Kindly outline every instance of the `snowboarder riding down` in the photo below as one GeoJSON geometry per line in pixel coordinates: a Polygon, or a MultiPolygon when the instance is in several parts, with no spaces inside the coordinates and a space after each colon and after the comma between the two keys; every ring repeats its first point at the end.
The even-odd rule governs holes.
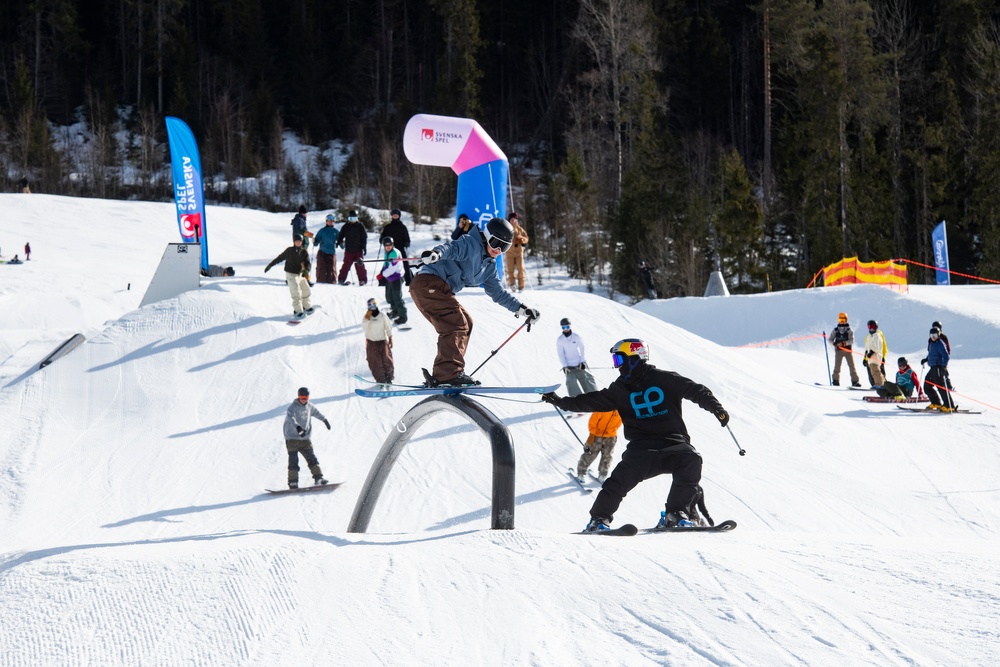
{"type": "Polygon", "coordinates": [[[283,260],[286,282],[291,296],[293,313],[295,318],[301,318],[306,314],[311,314],[315,311],[311,304],[311,291],[308,280],[308,276],[311,266],[308,252],[303,245],[303,237],[297,233],[293,238],[293,245],[287,248],[264,268],[264,273],[283,260]]]}
{"type": "Polygon", "coordinates": [[[590,511],[591,519],[585,529],[591,532],[607,529],[626,494],[641,482],[661,474],[672,474],[672,483],[658,527],[666,528],[691,527],[689,509],[697,499],[702,470],[702,458],[692,446],[681,413],[681,399],[691,400],[715,416],[724,428],[729,422],[730,416],[708,388],[674,372],[660,370],[648,363],[649,349],[640,339],[623,339],[610,348],[613,364],[621,376],[605,389],[572,397],[560,397],[553,393],[543,395],[542,400],[564,410],[585,411],[618,411],[623,421],[625,438],[628,442],[622,459],[605,482],[590,511]]]}
{"type": "Polygon", "coordinates": [[[437,352],[431,373],[424,369],[427,386],[466,386],[480,384],[465,373],[465,354],[474,321],[455,296],[464,288],[481,285],[494,302],[519,316],[526,317],[529,326],[539,318],[539,311],[528,307],[520,302],[503,288],[497,274],[496,259],[510,248],[513,238],[513,229],[507,221],[501,218],[491,218],[483,231],[473,225],[470,231],[456,240],[439,245],[421,254],[422,264],[411,283],[410,294],[416,307],[432,325],[438,334],[437,352]]]}
{"type": "Polygon", "coordinates": [[[287,408],[283,429],[288,455],[288,485],[290,489],[297,489],[299,471],[298,454],[302,454],[313,476],[315,485],[324,485],[329,482],[324,478],[311,442],[311,418],[315,417],[324,423],[328,430],[332,429],[329,420],[309,402],[309,389],[302,386],[298,391],[298,398],[287,408]]]}

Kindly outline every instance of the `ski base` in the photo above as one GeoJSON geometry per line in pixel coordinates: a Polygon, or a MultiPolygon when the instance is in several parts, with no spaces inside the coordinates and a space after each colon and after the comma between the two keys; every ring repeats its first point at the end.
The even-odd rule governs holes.
{"type": "Polygon", "coordinates": [[[933,414],[982,414],[982,411],[963,409],[958,409],[946,412],[928,407],[922,408],[913,408],[901,405],[897,405],[896,408],[903,410],[913,412],[933,414]]]}
{"type": "Polygon", "coordinates": [[[632,524],[625,524],[617,528],[607,530],[590,532],[588,531],[583,531],[575,534],[601,536],[635,536],[638,532],[638,528],[632,524]]]}
{"type": "Polygon", "coordinates": [[[304,493],[318,491],[332,490],[340,486],[342,482],[336,483],[329,483],[325,485],[317,485],[302,487],[295,489],[278,489],[280,490],[265,489],[266,492],[270,494],[277,495],[299,493],[304,493]]]}
{"type": "Polygon", "coordinates": [[[658,528],[656,527],[644,530],[645,533],[680,533],[703,532],[728,532],[733,530],[737,527],[737,523],[732,520],[727,520],[713,526],[701,526],[673,528],[658,528]]]}

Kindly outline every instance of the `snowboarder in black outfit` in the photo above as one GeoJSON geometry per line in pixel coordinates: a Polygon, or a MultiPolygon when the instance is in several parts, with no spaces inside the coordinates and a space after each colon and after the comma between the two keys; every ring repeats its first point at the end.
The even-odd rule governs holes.
{"type": "Polygon", "coordinates": [[[590,511],[591,519],[586,528],[588,532],[607,530],[623,498],[640,482],[662,474],[672,474],[672,483],[658,527],[669,528],[695,526],[689,517],[690,508],[697,500],[702,470],[702,458],[691,444],[681,412],[681,399],[691,400],[715,416],[723,427],[729,423],[730,416],[708,388],[674,372],[661,370],[648,363],[648,346],[640,339],[623,339],[611,348],[612,360],[621,375],[608,388],[574,397],[560,397],[553,393],[543,395],[542,400],[565,410],[584,412],[617,410],[622,418],[627,446],[622,459],[605,482],[590,511]]]}
{"type": "Polygon", "coordinates": [[[311,418],[315,417],[324,423],[328,430],[332,429],[329,420],[314,406],[309,403],[309,389],[302,386],[298,391],[298,398],[287,408],[283,429],[288,455],[288,485],[290,489],[297,489],[299,469],[298,454],[302,454],[313,476],[315,485],[324,485],[329,482],[324,478],[311,442],[311,418]]]}

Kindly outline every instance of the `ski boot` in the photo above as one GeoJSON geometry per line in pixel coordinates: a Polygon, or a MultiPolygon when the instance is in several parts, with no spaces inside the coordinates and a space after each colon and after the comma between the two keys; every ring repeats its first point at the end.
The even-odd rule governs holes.
{"type": "Polygon", "coordinates": [[[673,511],[671,512],[661,511],[660,519],[656,527],[659,530],[666,530],[678,528],[694,527],[696,525],[689,520],[685,512],[681,511],[673,511]]]}
{"type": "Polygon", "coordinates": [[[328,484],[328,480],[327,480],[321,476],[320,477],[314,478],[314,485],[316,486],[320,486],[328,484]]]}
{"type": "Polygon", "coordinates": [[[584,530],[586,532],[596,532],[610,530],[609,521],[601,517],[592,517],[584,530]]]}
{"type": "Polygon", "coordinates": [[[289,489],[294,490],[299,488],[299,486],[297,482],[289,482],[288,485],[289,489]]]}

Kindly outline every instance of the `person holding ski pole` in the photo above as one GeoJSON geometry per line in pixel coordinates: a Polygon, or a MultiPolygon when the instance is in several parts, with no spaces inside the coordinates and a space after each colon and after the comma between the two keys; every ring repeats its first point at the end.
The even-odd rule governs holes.
{"type": "Polygon", "coordinates": [[[708,388],[674,372],[661,370],[648,363],[649,349],[643,340],[631,338],[618,341],[610,350],[614,367],[619,370],[619,377],[607,388],[573,397],[560,397],[553,393],[542,394],[542,400],[564,410],[587,411],[618,411],[623,421],[625,438],[628,442],[621,460],[608,477],[590,510],[591,519],[584,530],[591,532],[608,530],[617,510],[626,494],[641,482],[662,474],[672,474],[672,482],[658,528],[693,527],[689,507],[696,503],[702,471],[702,457],[692,446],[681,412],[681,399],[688,399],[714,415],[722,427],[728,426],[731,417],[708,388]]]}
{"type": "Polygon", "coordinates": [[[832,386],[839,386],[840,374],[842,363],[846,360],[851,379],[851,386],[857,388],[861,387],[857,370],[856,370],[853,357],[854,334],[848,322],[848,315],[842,311],[838,316],[838,324],[834,327],[829,336],[829,342],[835,349],[835,362],[832,377],[832,386]]]}
{"type": "Polygon", "coordinates": [[[329,482],[324,478],[311,442],[311,421],[313,417],[323,422],[328,430],[332,429],[329,420],[309,402],[309,389],[302,386],[298,391],[297,399],[288,407],[283,427],[283,433],[288,454],[288,485],[290,489],[297,489],[299,470],[298,455],[302,454],[313,476],[315,485],[324,485],[329,482]]]}
{"type": "Polygon", "coordinates": [[[598,482],[602,484],[607,480],[617,440],[617,432],[622,423],[621,417],[617,411],[592,413],[588,425],[589,435],[584,445],[584,451],[577,464],[577,477],[580,484],[585,483],[587,470],[599,454],[601,458],[598,467],[598,482]]]}
{"type": "Polygon", "coordinates": [[[444,243],[422,253],[420,266],[410,285],[410,295],[416,307],[438,333],[437,351],[432,370],[422,369],[427,386],[466,386],[480,384],[465,372],[465,353],[473,327],[472,317],[455,296],[464,288],[482,284],[486,292],[495,303],[527,319],[528,328],[541,317],[539,311],[528,307],[506,291],[497,276],[496,259],[510,248],[514,234],[511,225],[502,218],[495,217],[489,220],[484,229],[473,226],[469,232],[452,241],[444,243]]]}
{"type": "Polygon", "coordinates": [[[931,402],[928,408],[945,412],[952,412],[958,407],[953,403],[949,389],[952,389],[947,366],[950,359],[950,355],[943,341],[940,337],[940,332],[935,326],[929,330],[930,338],[928,349],[928,356],[921,360],[921,365],[929,363],[930,368],[924,381],[924,390],[931,402]]]}

